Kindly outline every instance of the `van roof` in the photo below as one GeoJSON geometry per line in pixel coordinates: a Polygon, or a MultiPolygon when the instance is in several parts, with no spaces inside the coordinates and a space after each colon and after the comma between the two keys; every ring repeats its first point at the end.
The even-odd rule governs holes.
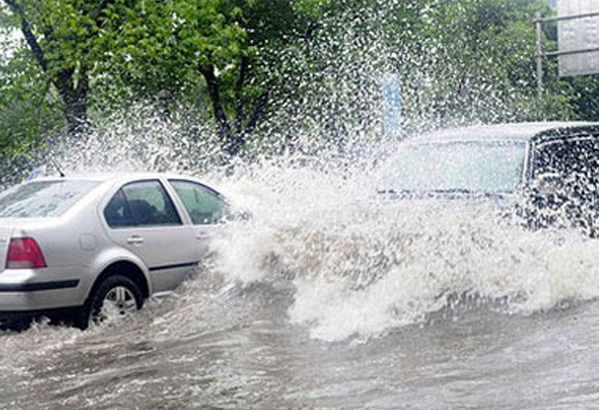
{"type": "Polygon", "coordinates": [[[527,123],[515,123],[484,125],[476,125],[472,126],[439,130],[430,133],[422,134],[415,134],[409,137],[406,141],[415,143],[424,142],[442,142],[461,141],[465,142],[474,141],[494,141],[498,142],[505,141],[516,141],[527,142],[537,135],[548,131],[559,130],[577,129],[588,127],[599,127],[599,123],[585,122],[531,122],[527,123]]]}

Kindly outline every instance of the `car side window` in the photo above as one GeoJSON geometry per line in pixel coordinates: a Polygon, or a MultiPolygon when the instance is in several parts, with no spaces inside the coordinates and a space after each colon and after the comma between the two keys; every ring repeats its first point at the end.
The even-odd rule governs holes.
{"type": "Polygon", "coordinates": [[[533,175],[533,180],[530,199],[533,206],[534,223],[540,226],[565,223],[572,227],[580,228],[592,235],[597,235],[599,228],[596,216],[599,209],[597,186],[599,179],[599,141],[595,138],[564,139],[540,144],[534,154],[533,175]]]}
{"type": "Polygon", "coordinates": [[[178,195],[183,203],[191,218],[194,225],[201,225],[214,224],[220,221],[226,214],[228,206],[221,196],[215,191],[198,183],[180,180],[169,180],[178,195]]]}
{"type": "Polygon", "coordinates": [[[112,228],[122,228],[135,226],[135,222],[133,218],[125,197],[121,188],[113,197],[108,204],[104,211],[105,218],[108,225],[112,228]]]}
{"type": "Polygon", "coordinates": [[[160,182],[156,180],[150,180],[130,183],[122,187],[113,197],[108,204],[104,212],[105,217],[108,224],[111,228],[118,228],[138,226],[158,226],[181,225],[181,220],[170,198],[160,182]]]}

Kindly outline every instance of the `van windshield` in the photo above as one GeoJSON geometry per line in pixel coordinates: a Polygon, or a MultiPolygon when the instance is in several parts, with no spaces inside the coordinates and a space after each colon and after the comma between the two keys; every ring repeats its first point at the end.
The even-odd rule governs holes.
{"type": "Polygon", "coordinates": [[[66,180],[64,181],[34,181],[17,186],[0,195],[0,218],[32,218],[55,217],[62,215],[78,201],[93,189],[101,183],[96,181],[72,180],[66,180]]]}
{"type": "Polygon", "coordinates": [[[392,159],[385,170],[384,175],[385,188],[392,190],[428,191],[467,191],[500,192],[513,191],[521,181],[525,164],[526,144],[517,142],[496,143],[492,142],[453,142],[449,143],[427,143],[404,146],[392,159]]]}

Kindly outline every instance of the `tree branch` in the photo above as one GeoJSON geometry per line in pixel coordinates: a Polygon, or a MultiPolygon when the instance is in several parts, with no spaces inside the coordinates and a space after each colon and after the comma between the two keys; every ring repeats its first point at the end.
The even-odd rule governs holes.
{"type": "Polygon", "coordinates": [[[23,9],[20,6],[15,0],[4,0],[5,4],[10,8],[17,14],[19,15],[21,22],[21,28],[24,36],[33,54],[41,68],[46,72],[48,67],[47,62],[45,58],[44,52],[40,46],[38,41],[34,34],[28,21],[25,17],[23,9]]]}
{"type": "Polygon", "coordinates": [[[265,110],[268,103],[269,98],[270,94],[270,89],[271,88],[267,87],[257,100],[253,110],[252,114],[249,119],[245,130],[244,135],[251,135],[256,129],[259,122],[264,116],[265,110]]]}
{"type": "Polygon", "coordinates": [[[107,8],[109,4],[113,2],[115,0],[102,0],[98,6],[98,8],[92,13],[91,17],[94,21],[97,27],[102,27],[103,22],[101,18],[102,12],[107,8]]]}
{"type": "Polygon", "coordinates": [[[213,108],[214,117],[218,127],[222,145],[224,149],[230,152],[230,146],[232,142],[232,131],[221,102],[219,81],[214,72],[214,66],[210,66],[208,67],[200,67],[199,71],[203,76],[206,82],[208,88],[209,94],[213,108]]]}
{"type": "Polygon", "coordinates": [[[239,134],[243,132],[243,118],[244,114],[243,105],[243,87],[245,80],[246,75],[249,65],[249,61],[246,55],[241,58],[239,71],[237,79],[235,86],[235,101],[236,123],[235,122],[236,133],[239,134]]]}
{"type": "Polygon", "coordinates": [[[313,40],[316,35],[320,30],[322,26],[321,23],[317,22],[311,22],[313,23],[309,23],[306,29],[301,35],[301,39],[302,38],[309,41],[313,40]]]}

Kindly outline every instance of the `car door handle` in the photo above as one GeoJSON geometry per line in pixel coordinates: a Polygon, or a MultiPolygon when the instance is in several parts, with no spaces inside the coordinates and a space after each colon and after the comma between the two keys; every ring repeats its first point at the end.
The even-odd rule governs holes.
{"type": "Polygon", "coordinates": [[[143,237],[136,235],[135,235],[128,238],[127,241],[128,244],[136,245],[140,245],[144,243],[144,241],[143,237]]]}
{"type": "Polygon", "coordinates": [[[209,238],[209,234],[204,232],[200,232],[202,233],[196,233],[195,237],[196,237],[197,240],[204,240],[209,238]]]}

